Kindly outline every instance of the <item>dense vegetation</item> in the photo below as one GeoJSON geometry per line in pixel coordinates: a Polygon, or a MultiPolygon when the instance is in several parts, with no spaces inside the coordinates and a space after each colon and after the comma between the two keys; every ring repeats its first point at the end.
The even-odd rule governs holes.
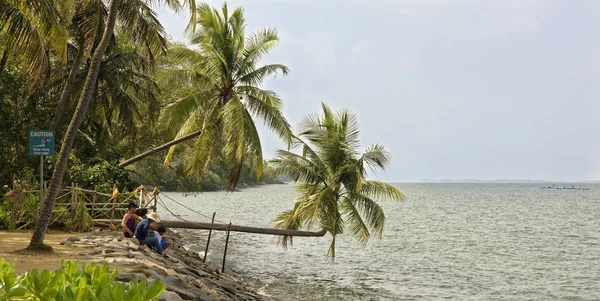
{"type": "MultiPolygon", "coordinates": [[[[180,144],[177,151],[158,153],[126,168],[118,167],[120,161],[167,142],[192,130],[201,129],[203,110],[212,98],[206,97],[207,93],[220,93],[207,91],[204,75],[222,79],[221,74],[203,74],[198,65],[210,51],[194,51],[182,45],[167,43],[164,31],[147,6],[139,6],[136,11],[128,7],[131,19],[124,19],[117,23],[114,36],[103,57],[89,108],[77,133],[62,183],[76,182],[82,187],[91,188],[98,184],[101,190],[110,191],[114,183],[122,190],[128,190],[139,184],[158,186],[165,190],[202,191],[226,189],[231,177],[238,177],[240,185],[252,185],[275,182],[274,170],[263,162],[258,134],[218,135],[232,138],[221,141],[212,137],[219,146],[212,148],[231,152],[216,151],[209,154],[198,154],[199,145],[210,133],[201,137],[202,141],[190,141],[180,144]],[[236,144],[231,142],[241,135],[248,139],[248,143],[236,144]],[[185,158],[204,155],[204,159],[185,158]],[[194,106],[194,111],[187,111],[189,106],[194,106]],[[246,145],[255,151],[245,151],[246,145]],[[168,165],[164,164],[168,153],[168,165]],[[233,156],[239,153],[247,156],[233,156]]],[[[0,187],[11,188],[13,180],[20,180],[27,185],[35,187],[39,181],[39,158],[28,156],[28,129],[49,129],[54,118],[62,120],[56,125],[57,155],[69,121],[67,117],[73,115],[77,105],[76,101],[82,92],[90,62],[89,53],[99,42],[102,32],[99,24],[89,24],[95,14],[107,18],[105,11],[99,11],[91,4],[85,8],[77,1],[78,8],[73,14],[70,35],[63,60],[54,48],[48,46],[46,64],[35,69],[35,77],[31,71],[28,54],[9,40],[0,38],[0,187]],[[75,63],[81,65],[74,73],[71,92],[68,96],[64,113],[57,118],[57,108],[75,63]],[[97,32],[85,42],[84,36],[93,25],[97,32]],[[89,58],[77,63],[83,51],[89,58]]],[[[267,71],[257,71],[260,57],[278,40],[275,30],[263,30],[248,38],[251,43],[244,48],[244,42],[228,46],[246,53],[254,53],[253,57],[244,57],[247,67],[230,76],[244,77],[232,90],[254,102],[249,109],[242,112],[274,121],[274,128],[285,137],[290,128],[280,112],[281,102],[273,92],[261,90],[257,86],[264,77],[280,69],[287,73],[285,66],[266,65],[267,71]],[[261,107],[261,95],[273,105],[261,107]]],[[[45,158],[45,180],[49,181],[56,162],[55,157],[45,158]]],[[[237,17],[240,22],[234,34],[244,39],[242,10],[238,9],[230,18],[237,17]]],[[[198,31],[192,41],[208,48],[207,31],[198,31]]],[[[200,6],[199,10],[216,20],[226,17],[207,6],[200,6]]],[[[223,130],[233,131],[236,122],[220,120],[223,130]]],[[[230,99],[240,100],[235,94],[221,99],[225,111],[230,99]]],[[[227,114],[215,113],[217,117],[227,118],[227,114]]]]}
{"type": "Polygon", "coordinates": [[[127,284],[115,281],[118,274],[117,269],[110,272],[108,264],[100,266],[94,263],[82,265],[80,270],[77,262],[63,261],[60,268],[56,271],[42,271],[32,270],[19,277],[15,271],[15,264],[10,264],[0,257],[0,300],[32,300],[36,301],[51,300],[73,301],[78,300],[120,300],[139,301],[156,300],[166,287],[159,279],[147,287],[145,281],[133,280],[127,284]]]}

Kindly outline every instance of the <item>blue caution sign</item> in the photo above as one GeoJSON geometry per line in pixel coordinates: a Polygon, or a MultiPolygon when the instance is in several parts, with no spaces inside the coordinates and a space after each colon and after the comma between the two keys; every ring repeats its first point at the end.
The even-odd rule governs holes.
{"type": "Polygon", "coordinates": [[[55,144],[54,131],[46,130],[30,130],[28,134],[29,134],[29,156],[53,156],[54,152],[55,144]]]}

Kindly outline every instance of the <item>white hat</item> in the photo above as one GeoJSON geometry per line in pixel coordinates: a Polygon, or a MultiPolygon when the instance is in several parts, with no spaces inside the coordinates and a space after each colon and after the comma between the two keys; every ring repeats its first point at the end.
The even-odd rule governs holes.
{"type": "Polygon", "coordinates": [[[160,219],[156,212],[151,212],[151,213],[147,215],[147,218],[152,220],[158,223],[160,223],[161,220],[160,219]]]}

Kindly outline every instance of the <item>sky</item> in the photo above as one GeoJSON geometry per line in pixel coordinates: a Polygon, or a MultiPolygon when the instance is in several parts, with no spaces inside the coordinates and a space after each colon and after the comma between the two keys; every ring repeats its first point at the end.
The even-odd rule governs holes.
{"type": "MultiPolygon", "coordinates": [[[[353,0],[254,0],[227,2],[230,9],[243,6],[250,31],[271,26],[279,31],[280,44],[265,57],[264,63],[283,63],[291,69],[290,75],[271,78],[262,86],[278,93],[284,101],[284,113],[294,127],[306,114],[318,112],[322,101],[336,109],[349,109],[358,116],[361,126],[361,142],[365,148],[374,143],[383,143],[392,155],[391,166],[371,176],[386,181],[420,181],[424,179],[527,179],[561,181],[600,180],[600,14],[600,1],[590,0],[353,0]]],[[[187,16],[176,15],[165,8],[158,8],[159,17],[173,40],[186,41],[187,16]]],[[[262,127],[261,136],[265,157],[272,157],[276,149],[285,147],[275,135],[262,127]]],[[[214,0],[207,3],[219,8],[223,2],[214,0]]]]}

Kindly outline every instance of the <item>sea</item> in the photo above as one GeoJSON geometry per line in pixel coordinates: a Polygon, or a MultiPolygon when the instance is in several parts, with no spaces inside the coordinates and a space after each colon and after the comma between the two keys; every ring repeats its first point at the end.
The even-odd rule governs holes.
{"type": "MultiPolygon", "coordinates": [[[[225,263],[225,271],[248,284],[251,288],[273,300],[600,300],[600,184],[574,184],[587,187],[591,190],[573,190],[539,189],[548,184],[443,184],[399,183],[394,185],[406,195],[406,201],[380,201],[387,218],[382,239],[373,235],[366,247],[348,235],[337,236],[335,260],[331,261],[326,255],[332,237],[296,237],[287,249],[280,247],[277,236],[231,232],[225,263]]],[[[209,222],[216,211],[215,222],[256,227],[273,227],[277,213],[293,208],[294,184],[245,188],[238,192],[212,192],[193,194],[166,192],[160,198],[171,211],[190,221],[209,222]]],[[[207,261],[221,270],[225,244],[225,232],[213,231],[207,261]]],[[[188,230],[180,232],[186,236],[187,248],[204,256],[208,230],[188,230]]],[[[175,218],[159,206],[159,212],[164,220],[175,218]]]]}

